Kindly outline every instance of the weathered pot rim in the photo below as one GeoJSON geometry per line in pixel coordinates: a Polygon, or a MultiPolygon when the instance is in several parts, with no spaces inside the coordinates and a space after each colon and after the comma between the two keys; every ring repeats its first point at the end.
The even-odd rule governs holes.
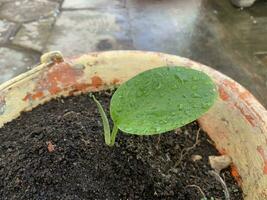
{"type": "Polygon", "coordinates": [[[33,69],[10,80],[0,85],[0,128],[5,123],[17,117],[23,111],[29,110],[53,98],[61,96],[66,96],[83,92],[102,90],[114,85],[119,84],[140,72],[154,67],[167,66],[187,66],[204,72],[211,76],[211,77],[217,85],[220,95],[219,99],[209,111],[198,120],[202,128],[206,131],[216,144],[217,148],[223,153],[228,154],[233,158],[234,166],[233,175],[240,179],[244,191],[245,199],[250,200],[267,199],[267,112],[263,106],[244,87],[225,75],[209,67],[182,57],[154,52],[132,51],[107,51],[109,52],[92,53],[71,58],[64,60],[59,52],[49,53],[41,57],[42,63],[33,69]]]}

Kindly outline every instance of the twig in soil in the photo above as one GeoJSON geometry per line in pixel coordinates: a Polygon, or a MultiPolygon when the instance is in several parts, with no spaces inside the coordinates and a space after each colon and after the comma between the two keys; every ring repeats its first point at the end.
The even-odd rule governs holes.
{"type": "Polygon", "coordinates": [[[213,176],[218,182],[220,182],[223,188],[225,196],[225,200],[230,200],[230,195],[229,191],[225,182],[222,178],[218,172],[211,170],[213,171],[209,171],[209,174],[213,176]]]}
{"type": "Polygon", "coordinates": [[[197,185],[193,185],[195,184],[191,185],[188,185],[184,188],[191,187],[197,188],[205,200],[206,198],[206,196],[202,189],[197,185]]]}
{"type": "Polygon", "coordinates": [[[90,144],[90,140],[81,139],[85,144],[86,145],[90,144]]]}
{"type": "Polygon", "coordinates": [[[114,91],[113,92],[114,89],[109,90],[111,91],[106,91],[103,93],[111,97],[114,91]]]}
{"type": "Polygon", "coordinates": [[[159,149],[159,144],[161,140],[161,135],[159,135],[157,139],[156,148],[158,151],[159,149]]]}
{"type": "Polygon", "coordinates": [[[184,156],[188,154],[189,152],[190,151],[196,147],[199,143],[199,137],[200,131],[201,129],[199,128],[197,132],[195,143],[194,142],[193,146],[186,148],[182,149],[179,160],[176,162],[174,168],[175,166],[175,168],[179,166],[184,156]]]}

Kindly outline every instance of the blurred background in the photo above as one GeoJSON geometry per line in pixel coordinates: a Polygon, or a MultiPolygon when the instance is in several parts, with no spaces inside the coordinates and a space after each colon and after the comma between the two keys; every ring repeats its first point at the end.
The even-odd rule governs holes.
{"type": "Polygon", "coordinates": [[[250,7],[241,7],[250,5],[254,1],[244,0],[244,6],[240,0],[232,0],[239,6],[235,6],[228,0],[0,0],[0,83],[28,70],[38,63],[42,53],[53,50],[60,50],[64,56],[73,56],[88,53],[94,51],[117,50],[135,50],[158,51],[177,55],[189,58],[207,65],[224,73],[236,80],[247,88],[267,107],[267,0],[258,0],[250,7]]]}

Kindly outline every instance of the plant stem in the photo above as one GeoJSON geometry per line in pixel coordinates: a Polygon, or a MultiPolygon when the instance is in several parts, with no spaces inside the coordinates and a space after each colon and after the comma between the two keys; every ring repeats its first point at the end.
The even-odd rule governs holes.
{"type": "Polygon", "coordinates": [[[116,136],[118,132],[118,128],[116,124],[114,124],[111,136],[110,145],[111,146],[113,146],[115,142],[116,136]]]}
{"type": "Polygon", "coordinates": [[[90,94],[90,97],[92,97],[96,104],[99,111],[100,115],[102,119],[104,130],[104,135],[105,143],[109,146],[114,146],[116,136],[118,132],[118,128],[116,124],[114,124],[113,129],[111,134],[109,122],[106,114],[102,106],[98,100],[96,99],[94,95],[90,94]]]}
{"type": "MultiPolygon", "coordinates": [[[[92,97],[96,104],[99,111],[100,115],[102,119],[104,131],[104,135],[105,143],[110,146],[114,146],[112,145],[111,144],[111,138],[109,122],[106,114],[102,106],[98,100],[96,99],[94,95],[90,94],[91,98],[92,97]]],[[[114,130],[115,125],[113,128],[112,134],[114,130]]],[[[115,139],[114,140],[115,142],[115,139]]]]}

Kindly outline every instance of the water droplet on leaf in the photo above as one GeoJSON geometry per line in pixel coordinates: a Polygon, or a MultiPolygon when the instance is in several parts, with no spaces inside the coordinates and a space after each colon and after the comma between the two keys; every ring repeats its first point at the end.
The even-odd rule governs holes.
{"type": "Polygon", "coordinates": [[[197,88],[197,86],[195,85],[191,87],[192,90],[196,90],[197,88]]]}
{"type": "Polygon", "coordinates": [[[177,74],[175,74],[175,76],[176,80],[177,80],[181,83],[183,84],[183,79],[177,74]]]}
{"type": "Polygon", "coordinates": [[[194,98],[201,98],[201,95],[200,95],[196,93],[195,93],[191,96],[194,98]]]}
{"type": "Polygon", "coordinates": [[[162,83],[158,82],[156,88],[157,90],[161,88],[161,84],[162,83]]]}
{"type": "Polygon", "coordinates": [[[195,81],[199,80],[199,78],[195,76],[191,79],[193,79],[195,81]]]}
{"type": "Polygon", "coordinates": [[[179,104],[178,107],[179,110],[182,110],[183,106],[182,104],[179,104]]]}

